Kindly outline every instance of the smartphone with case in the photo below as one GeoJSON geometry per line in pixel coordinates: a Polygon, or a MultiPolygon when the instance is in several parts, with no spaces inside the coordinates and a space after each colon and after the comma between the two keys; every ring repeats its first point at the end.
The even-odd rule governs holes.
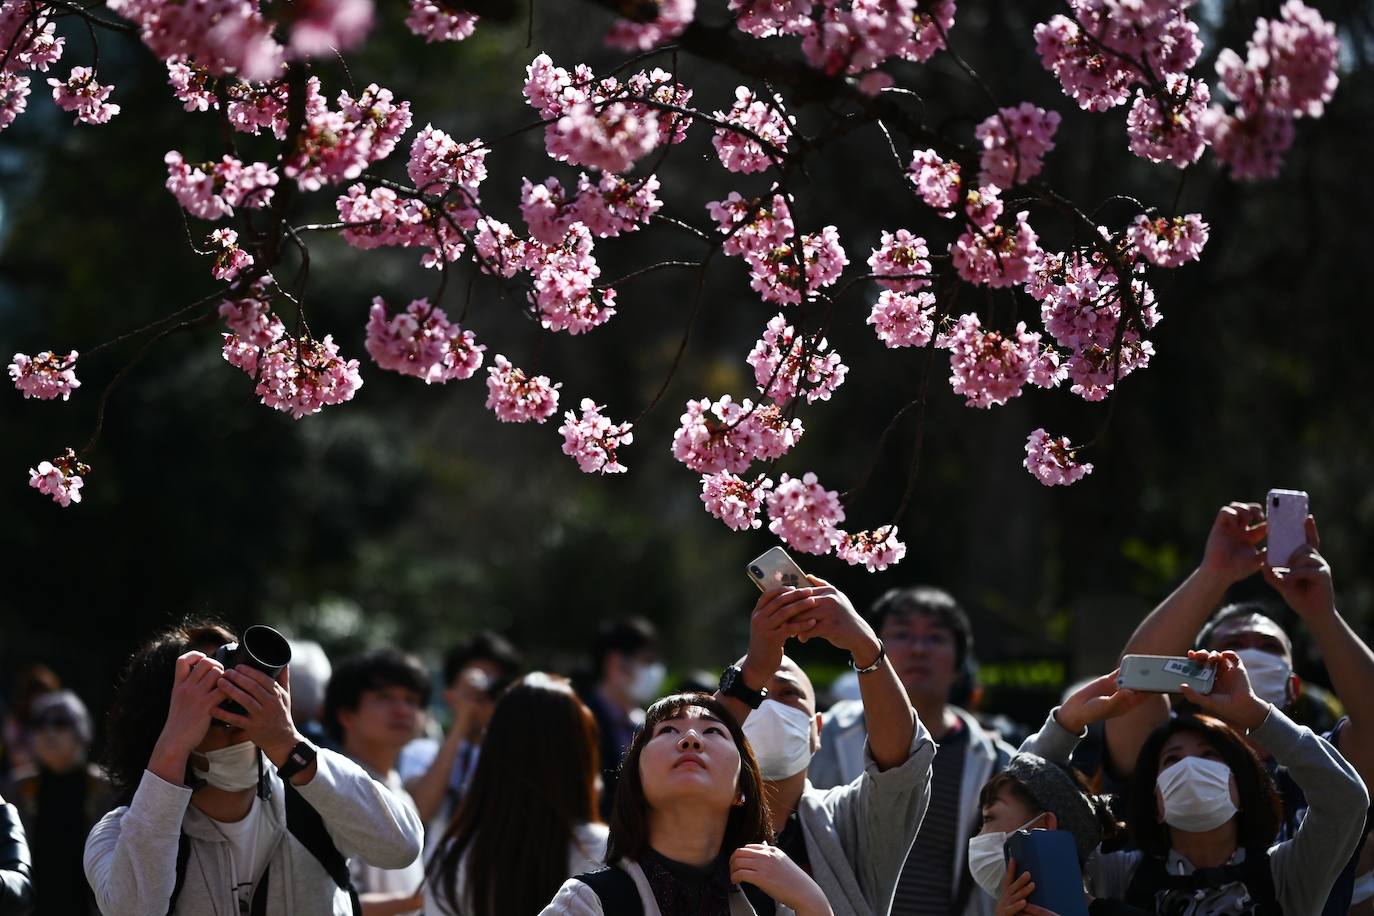
{"type": "Polygon", "coordinates": [[[1027,901],[1059,916],[1088,916],[1083,880],[1073,834],[1062,830],[1031,829],[1016,831],[1009,836],[1004,846],[1005,855],[1015,860],[1018,875],[1029,870],[1035,887],[1027,901]]]}
{"type": "Polygon", "coordinates": [[[747,573],[751,581],[763,592],[782,587],[809,587],[811,584],[802,570],[783,548],[775,546],[748,564],[747,573]]]}
{"type": "Polygon", "coordinates": [[[1169,656],[1127,655],[1122,660],[1117,681],[1118,687],[1144,692],[1165,693],[1178,693],[1180,684],[1187,684],[1201,694],[1210,694],[1215,684],[1215,666],[1199,664],[1185,657],[1169,656]]]}
{"type": "Polygon", "coordinates": [[[1271,567],[1287,568],[1294,551],[1307,543],[1305,522],[1309,511],[1309,498],[1306,492],[1297,490],[1271,489],[1266,500],[1267,534],[1267,560],[1271,567]]]}

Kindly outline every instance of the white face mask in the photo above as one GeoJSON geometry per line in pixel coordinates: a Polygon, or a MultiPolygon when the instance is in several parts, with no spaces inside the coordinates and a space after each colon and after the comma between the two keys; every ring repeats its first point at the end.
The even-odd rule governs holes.
{"type": "Polygon", "coordinates": [[[1292,672],[1291,666],[1281,656],[1259,649],[1242,649],[1236,653],[1242,660],[1252,688],[1256,696],[1282,709],[1288,705],[1289,698],[1288,689],[1292,672]]]}
{"type": "Polygon", "coordinates": [[[633,701],[642,704],[648,704],[658,698],[661,689],[666,675],[666,666],[661,662],[655,662],[648,664],[638,664],[630,687],[630,691],[633,701]]]}
{"type": "Polygon", "coordinates": [[[244,741],[233,745],[201,754],[208,762],[208,771],[192,764],[193,774],[211,786],[225,791],[234,792],[257,787],[259,776],[258,747],[251,741],[244,741]]]}
{"type": "Polygon", "coordinates": [[[1194,756],[1184,758],[1161,772],[1157,779],[1157,786],[1163,798],[1165,822],[1171,827],[1188,832],[1205,832],[1220,826],[1230,820],[1239,811],[1231,799],[1230,786],[1231,769],[1222,762],[1194,756]]]}
{"type": "Polygon", "coordinates": [[[776,700],[765,699],[759,708],[750,712],[743,725],[743,731],[757,759],[763,778],[767,781],[780,781],[805,770],[813,755],[811,740],[811,717],[804,711],[776,700]]]}
{"type": "Polygon", "coordinates": [[[1045,815],[1042,813],[1013,831],[996,831],[980,834],[969,839],[968,844],[968,868],[975,881],[986,893],[995,898],[999,898],[1007,868],[1004,852],[1007,837],[1018,830],[1025,829],[1045,815]]]}

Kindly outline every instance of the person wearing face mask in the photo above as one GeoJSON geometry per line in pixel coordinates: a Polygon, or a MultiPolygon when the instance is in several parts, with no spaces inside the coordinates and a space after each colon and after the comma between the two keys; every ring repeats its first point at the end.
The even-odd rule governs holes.
{"type": "MultiPolygon", "coordinates": [[[[1255,696],[1237,653],[1189,652],[1192,661],[1217,666],[1214,690],[1205,697],[1185,686],[1180,691],[1200,713],[1178,716],[1158,728],[1145,742],[1133,773],[1128,803],[1128,824],[1138,849],[1099,855],[1088,864],[1093,895],[1120,900],[1160,916],[1258,916],[1319,913],[1360,838],[1369,796],[1355,769],[1323,738],[1292,722],[1278,707],[1255,696]],[[1306,817],[1290,839],[1276,843],[1281,811],[1272,779],[1251,745],[1264,749],[1289,771],[1305,792],[1309,803],[1306,817]]],[[[1021,749],[1064,763],[1092,718],[1064,714],[1061,707],[1021,749]]]]}
{"type": "Polygon", "coordinates": [[[651,623],[641,618],[627,618],[602,624],[593,647],[592,679],[588,689],[580,691],[584,702],[592,711],[599,729],[603,787],[600,803],[601,816],[608,820],[612,811],[620,761],[629,747],[637,729],[644,720],[644,707],[656,698],[663,685],[665,669],[659,654],[657,632],[651,623]]]}
{"type": "Polygon", "coordinates": [[[95,912],[95,902],[81,871],[84,839],[89,830],[113,804],[111,787],[103,772],[86,759],[91,739],[91,719],[84,703],[69,689],[42,694],[33,702],[29,738],[32,771],[18,776],[10,794],[25,824],[34,861],[35,916],[73,916],[95,912]]]}
{"type": "MultiPolygon", "coordinates": [[[[887,916],[900,874],[928,804],[935,744],[910,704],[882,641],[841,591],[813,576],[809,587],[775,589],[760,596],[752,616],[748,655],[724,672],[717,695],[740,721],[759,762],[778,848],[818,883],[837,916],[887,916]],[[803,670],[783,653],[787,639],[822,639],[847,652],[858,676],[868,730],[863,753],[866,766],[849,782],[826,789],[815,788],[807,775],[821,739],[814,687],[803,670]]],[[[762,896],[753,902],[758,913],[774,912],[762,896]]]]}
{"type": "Polygon", "coordinates": [[[360,912],[347,867],[352,857],[383,868],[402,868],[415,860],[422,846],[422,827],[413,809],[345,756],[309,745],[291,719],[289,665],[275,680],[242,664],[228,670],[211,656],[222,644],[237,641],[229,630],[208,621],[188,621],[156,635],[129,659],[111,707],[104,765],[123,804],[104,816],[87,837],[84,860],[86,876],[104,916],[225,916],[356,916],[360,912]],[[242,713],[222,707],[227,700],[239,704],[242,713]]]}
{"type": "MultiPolygon", "coordinates": [[[[1291,710],[1302,686],[1293,672],[1293,642],[1261,602],[1242,602],[1217,609],[1230,586],[1258,572],[1306,625],[1326,666],[1335,691],[1349,714],[1324,736],[1351,763],[1367,785],[1374,784],[1374,678],[1374,653],[1337,612],[1331,568],[1319,552],[1320,538],[1314,518],[1306,519],[1307,543],[1287,558],[1268,557],[1264,545],[1267,529],[1262,505],[1234,501],[1220,510],[1209,535],[1201,566],[1139,625],[1122,654],[1180,655],[1190,647],[1235,651],[1243,659],[1257,695],[1287,712],[1291,710]]],[[[1168,720],[1171,709],[1168,698],[1156,697],[1124,716],[1106,723],[1108,762],[1119,777],[1128,779],[1146,737],[1168,720]]],[[[1300,787],[1263,748],[1255,747],[1271,768],[1283,802],[1279,840],[1293,836],[1308,807],[1300,787]]],[[[1335,884],[1322,916],[1343,916],[1349,909],[1357,871],[1358,850],[1335,884]]]]}

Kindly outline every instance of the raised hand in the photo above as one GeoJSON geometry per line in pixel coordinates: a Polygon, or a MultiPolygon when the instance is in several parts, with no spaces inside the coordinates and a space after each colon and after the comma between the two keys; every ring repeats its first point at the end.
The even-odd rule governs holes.
{"type": "Polygon", "coordinates": [[[803,612],[811,607],[804,601],[806,589],[785,587],[767,591],[760,596],[751,615],[750,639],[745,666],[745,683],[754,688],[764,686],[781,665],[787,639],[811,631],[815,626],[814,620],[803,623],[798,619],[803,612]]]}
{"type": "Polygon", "coordinates": [[[833,912],[819,886],[779,848],[765,843],[745,845],[737,849],[730,857],[730,880],[733,884],[748,883],[757,887],[774,900],[792,909],[800,916],[833,916],[833,912]]]}
{"type": "Polygon", "coordinates": [[[1320,539],[1314,518],[1309,515],[1306,520],[1307,544],[1300,547],[1288,558],[1271,558],[1270,562],[1287,563],[1286,568],[1275,568],[1267,563],[1264,567],[1264,577],[1281,595],[1289,606],[1309,624],[1314,618],[1335,612],[1334,591],[1331,566],[1319,552],[1320,539]]]}
{"type": "Polygon", "coordinates": [[[1189,651],[1188,658],[1197,663],[1216,666],[1216,676],[1212,693],[1203,695],[1187,685],[1181,685],[1181,693],[1200,709],[1243,731],[1247,731],[1262,725],[1272,705],[1256,697],[1252,689],[1242,661],[1235,652],[1189,651]]]}
{"type": "Polygon", "coordinates": [[[296,730],[290,713],[290,693],[288,668],[284,668],[276,681],[247,665],[239,665],[223,673],[219,686],[225,697],[233,700],[245,709],[244,715],[216,707],[210,714],[227,724],[241,729],[274,763],[280,766],[295,745],[302,739],[296,730]]]}
{"type": "Polygon", "coordinates": [[[227,696],[218,687],[224,670],[222,664],[194,649],[185,653],[177,659],[173,675],[173,686],[166,720],[150,759],[149,770],[171,784],[183,784],[187,757],[204,740],[212,722],[212,713],[227,696]]]}
{"type": "Polygon", "coordinates": [[[1202,567],[1205,571],[1231,584],[1261,570],[1265,560],[1265,549],[1259,546],[1268,533],[1263,507],[1255,503],[1232,502],[1219,511],[1207,539],[1202,567]]]}
{"type": "Polygon", "coordinates": [[[1148,699],[1149,695],[1116,686],[1119,669],[1103,675],[1085,684],[1068,697],[1056,712],[1056,718],[1060,725],[1073,734],[1079,734],[1090,724],[1119,716],[1129,711],[1148,699]]]}
{"type": "Polygon", "coordinates": [[[850,652],[859,666],[865,666],[876,659],[879,645],[877,637],[871,627],[858,613],[846,595],[827,582],[815,576],[807,576],[814,586],[797,590],[797,600],[803,604],[803,609],[796,619],[810,626],[798,634],[798,639],[804,642],[812,638],[822,638],[838,648],[850,652]]]}

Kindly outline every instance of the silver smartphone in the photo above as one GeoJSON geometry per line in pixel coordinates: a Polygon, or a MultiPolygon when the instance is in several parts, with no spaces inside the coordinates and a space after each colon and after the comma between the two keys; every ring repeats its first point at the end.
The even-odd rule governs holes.
{"type": "Polygon", "coordinates": [[[1186,657],[1169,656],[1127,655],[1122,660],[1117,681],[1118,687],[1144,692],[1167,693],[1178,693],[1180,684],[1187,684],[1200,694],[1210,694],[1215,684],[1215,666],[1199,664],[1186,657]]]}
{"type": "Polygon", "coordinates": [[[1271,489],[1268,494],[1266,505],[1267,529],[1267,560],[1271,567],[1287,568],[1293,553],[1307,543],[1305,522],[1309,512],[1309,497],[1304,490],[1271,489]]]}
{"type": "Polygon", "coordinates": [[[763,592],[782,587],[807,587],[811,585],[804,572],[783,548],[775,546],[749,563],[747,567],[747,573],[751,581],[763,592]]]}

